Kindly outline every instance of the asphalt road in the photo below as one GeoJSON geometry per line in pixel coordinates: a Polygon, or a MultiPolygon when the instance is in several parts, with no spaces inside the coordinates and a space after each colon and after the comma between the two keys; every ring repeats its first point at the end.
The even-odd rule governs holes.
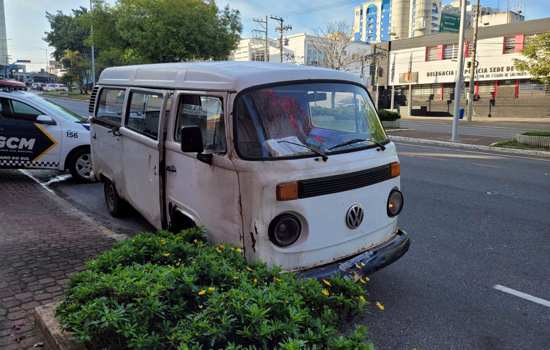
{"type": "MultiPolygon", "coordinates": [[[[398,144],[402,173],[402,186],[405,196],[405,207],[400,217],[400,224],[412,237],[411,250],[401,260],[372,276],[369,286],[369,298],[373,301],[381,301],[385,306],[384,312],[374,308],[362,321],[368,326],[377,349],[550,349],[550,160],[454,150],[446,148],[404,144],[398,144]],[[542,301],[525,296],[521,298],[495,289],[496,284],[543,299],[542,301]]],[[[116,231],[127,233],[150,229],[146,222],[135,212],[121,220],[112,220],[104,208],[101,184],[75,184],[66,176],[53,180],[49,186],[89,215],[116,231]]],[[[41,182],[50,181],[52,173],[34,172],[41,182]]]]}
{"type": "MultiPolygon", "coordinates": [[[[532,130],[538,130],[545,129],[550,130],[550,122],[544,122],[537,123],[527,122],[489,122],[486,117],[484,122],[473,122],[459,121],[459,132],[461,135],[480,136],[505,139],[512,139],[516,134],[532,130]]],[[[437,133],[451,133],[451,118],[433,118],[433,120],[420,119],[416,120],[412,119],[404,119],[400,121],[401,128],[437,133]]]]}
{"type": "Polygon", "coordinates": [[[405,195],[406,205],[400,217],[400,224],[412,237],[411,249],[403,259],[374,275],[369,286],[371,300],[381,300],[385,305],[385,312],[374,312],[365,320],[379,349],[550,349],[550,308],[495,290],[494,286],[498,284],[550,301],[550,161],[453,150],[445,148],[398,144],[402,173],[402,188],[405,195]]]}

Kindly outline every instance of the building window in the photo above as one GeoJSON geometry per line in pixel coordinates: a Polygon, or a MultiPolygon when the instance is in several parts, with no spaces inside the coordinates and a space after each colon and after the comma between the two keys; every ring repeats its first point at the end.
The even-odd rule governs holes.
{"type": "Polygon", "coordinates": [[[443,50],[443,59],[456,59],[458,56],[458,45],[456,44],[451,44],[447,45],[444,45],[443,50]]]}
{"type": "Polygon", "coordinates": [[[426,50],[426,61],[432,61],[439,60],[439,53],[440,48],[437,46],[433,46],[431,47],[427,47],[426,50]]]}
{"type": "Polygon", "coordinates": [[[504,37],[503,53],[506,54],[514,53],[515,52],[516,42],[516,37],[514,36],[510,36],[512,37],[504,37]]]}
{"type": "Polygon", "coordinates": [[[259,51],[254,53],[252,59],[254,61],[265,61],[265,53],[263,51],[259,51]]]}

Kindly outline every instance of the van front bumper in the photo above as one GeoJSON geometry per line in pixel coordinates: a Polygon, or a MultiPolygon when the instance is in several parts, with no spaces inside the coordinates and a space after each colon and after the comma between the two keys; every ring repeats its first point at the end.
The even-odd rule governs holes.
{"type": "Polygon", "coordinates": [[[406,232],[399,229],[395,235],[389,240],[375,247],[351,257],[325,265],[299,272],[297,275],[303,278],[314,278],[318,279],[330,277],[339,274],[343,276],[356,279],[373,273],[382,268],[396,261],[404,255],[408,250],[410,246],[410,239],[406,232]]]}

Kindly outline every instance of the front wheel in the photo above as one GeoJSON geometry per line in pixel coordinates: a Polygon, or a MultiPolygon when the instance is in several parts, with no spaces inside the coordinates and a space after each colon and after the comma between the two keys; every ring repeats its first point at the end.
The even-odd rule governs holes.
{"type": "Polygon", "coordinates": [[[68,168],[71,174],[77,181],[82,182],[91,182],[95,180],[92,167],[91,153],[89,148],[83,148],[76,151],[71,157],[68,164],[68,168]]]}
{"type": "Polygon", "coordinates": [[[119,196],[114,183],[107,179],[104,179],[104,195],[107,208],[110,214],[114,217],[121,217],[125,213],[126,207],[126,202],[119,196]]]}

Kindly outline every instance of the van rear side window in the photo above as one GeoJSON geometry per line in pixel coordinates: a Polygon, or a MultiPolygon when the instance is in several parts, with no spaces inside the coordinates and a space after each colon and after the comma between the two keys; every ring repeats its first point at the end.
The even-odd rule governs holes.
{"type": "Polygon", "coordinates": [[[113,125],[120,126],[122,117],[123,110],[123,106],[125,95],[125,89],[104,88],[101,91],[98,103],[96,115],[97,120],[106,122],[113,125]]]}

